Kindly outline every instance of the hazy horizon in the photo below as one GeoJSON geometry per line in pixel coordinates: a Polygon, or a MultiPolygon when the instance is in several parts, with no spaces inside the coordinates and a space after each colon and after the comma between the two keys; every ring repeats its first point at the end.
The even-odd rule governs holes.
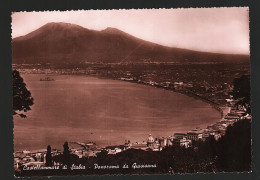
{"type": "Polygon", "coordinates": [[[112,10],[101,10],[61,11],[29,12],[14,12],[12,15],[12,38],[23,36],[36,30],[46,24],[52,22],[61,22],[75,24],[91,30],[103,30],[108,27],[112,27],[118,29],[141,39],[165,46],[192,50],[206,52],[229,54],[238,54],[249,55],[249,13],[247,7],[233,7],[231,8],[199,8],[177,9],[166,9],[112,10]]]}

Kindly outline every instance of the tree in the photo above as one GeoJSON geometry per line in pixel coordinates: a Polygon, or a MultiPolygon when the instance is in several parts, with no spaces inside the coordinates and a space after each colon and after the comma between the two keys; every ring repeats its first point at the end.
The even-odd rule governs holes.
{"type": "Polygon", "coordinates": [[[14,116],[16,114],[25,119],[26,115],[22,113],[18,113],[15,111],[21,111],[26,112],[32,109],[29,107],[33,105],[33,98],[31,95],[30,91],[26,88],[26,84],[24,83],[23,79],[20,75],[19,71],[15,70],[14,69],[12,74],[13,76],[13,112],[14,116]]]}
{"type": "Polygon", "coordinates": [[[249,76],[246,76],[244,75],[239,78],[235,78],[233,82],[234,87],[233,90],[232,94],[235,100],[236,99],[240,99],[240,102],[238,103],[246,104],[244,103],[250,104],[250,80],[249,76]]]}
{"type": "Polygon", "coordinates": [[[225,134],[219,141],[219,148],[221,149],[219,153],[217,161],[217,165],[220,171],[250,171],[251,169],[251,122],[246,119],[237,122],[232,125],[234,126],[228,126],[228,127],[225,134]]]}
{"type": "Polygon", "coordinates": [[[51,147],[49,144],[47,147],[46,161],[46,166],[52,166],[52,158],[51,151],[51,147]]]}
{"type": "Polygon", "coordinates": [[[70,165],[70,153],[69,149],[68,142],[66,141],[63,146],[64,149],[63,154],[63,164],[66,165],[70,165]]]}
{"type": "Polygon", "coordinates": [[[101,159],[105,159],[107,157],[108,153],[106,150],[103,150],[97,154],[97,157],[101,159]]]}

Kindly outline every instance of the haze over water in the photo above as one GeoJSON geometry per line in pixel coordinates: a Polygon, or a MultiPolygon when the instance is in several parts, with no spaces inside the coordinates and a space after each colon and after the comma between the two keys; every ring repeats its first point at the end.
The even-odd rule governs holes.
{"type": "MultiPolygon", "coordinates": [[[[186,132],[197,127],[204,128],[220,119],[220,113],[205,102],[181,94],[166,90],[127,82],[105,79],[100,79],[92,77],[63,75],[57,76],[50,76],[56,81],[39,81],[46,75],[28,74],[22,74],[27,87],[31,92],[34,99],[34,104],[31,111],[26,112],[27,118],[23,119],[14,115],[14,145],[15,151],[22,150],[45,149],[49,144],[54,148],[62,149],[62,146],[65,141],[84,142],[94,141],[99,145],[116,145],[123,144],[126,139],[132,142],[141,141],[146,141],[149,134],[155,137],[169,136],[177,132],[186,132]]],[[[74,146],[69,144],[70,147],[74,146]]]]}

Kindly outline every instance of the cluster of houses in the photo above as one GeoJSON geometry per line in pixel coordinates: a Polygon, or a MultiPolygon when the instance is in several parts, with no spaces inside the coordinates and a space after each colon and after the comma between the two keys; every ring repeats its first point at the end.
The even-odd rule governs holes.
{"type": "MultiPolygon", "coordinates": [[[[214,124],[210,125],[203,129],[199,128],[194,129],[185,133],[175,133],[171,136],[167,137],[153,138],[152,135],[149,135],[147,142],[142,142],[130,143],[130,141],[126,141],[123,149],[121,150],[131,149],[129,148],[136,149],[149,150],[156,151],[160,151],[166,146],[182,146],[187,148],[192,146],[192,142],[195,141],[204,141],[208,138],[213,136],[215,140],[217,140],[222,137],[225,133],[228,126],[231,125],[231,126],[236,122],[242,119],[246,119],[251,120],[251,115],[250,115],[246,113],[246,109],[245,107],[240,105],[236,106],[232,105],[229,109],[227,114],[219,121],[214,124]]],[[[112,152],[115,153],[120,151],[114,151],[110,148],[111,149],[107,149],[109,153],[112,152]]],[[[113,147],[116,148],[120,148],[118,147],[113,147]]]]}

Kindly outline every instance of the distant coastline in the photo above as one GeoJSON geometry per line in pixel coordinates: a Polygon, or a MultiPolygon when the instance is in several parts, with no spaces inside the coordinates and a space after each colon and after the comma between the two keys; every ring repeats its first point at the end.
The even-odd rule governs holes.
{"type": "Polygon", "coordinates": [[[109,78],[96,76],[88,76],[87,74],[87,77],[94,77],[102,79],[106,79],[121,81],[125,82],[138,84],[151,87],[164,89],[165,90],[171,91],[173,92],[182,94],[192,98],[200,100],[209,104],[210,105],[220,113],[222,119],[224,116],[223,109],[219,106],[220,105],[212,101],[197,95],[193,93],[188,93],[184,91],[178,91],[174,89],[172,89],[165,87],[157,85],[153,86],[155,85],[146,84],[142,82],[132,81],[126,80],[122,80],[114,78],[114,80],[113,78],[109,78]]]}
{"type": "MultiPolygon", "coordinates": [[[[210,105],[220,113],[222,119],[224,116],[223,111],[219,104],[216,103],[210,100],[203,97],[190,92],[180,91],[173,89],[157,85],[154,86],[149,84],[145,84],[144,82],[139,82],[132,80],[133,81],[127,80],[122,80],[115,78],[110,78],[97,75],[90,75],[72,74],[58,74],[52,73],[54,74],[48,74],[48,76],[55,76],[53,75],[60,76],[64,75],[79,76],[88,77],[92,77],[100,79],[106,79],[120,81],[131,83],[133,83],[146,86],[157,88],[159,88],[170,91],[177,93],[179,93],[195,99],[197,99],[207,103],[210,105]]],[[[30,73],[28,74],[32,74],[34,73],[30,73]]]]}
{"type": "MultiPolygon", "coordinates": [[[[48,76],[58,75],[56,76],[63,75],[79,76],[88,77],[92,77],[102,79],[106,79],[120,81],[131,83],[133,83],[146,86],[157,88],[159,88],[170,91],[177,93],[179,93],[195,99],[197,99],[207,103],[210,105],[220,113],[222,119],[224,116],[223,111],[219,104],[216,103],[208,99],[204,98],[203,97],[190,92],[180,91],[173,89],[157,85],[154,86],[149,84],[144,84],[146,83],[141,82],[126,80],[122,80],[115,78],[111,78],[95,75],[90,75],[72,74],[56,74],[52,73],[54,74],[48,74],[48,76]]],[[[28,74],[32,74],[34,73],[30,73],[28,74]]]]}

